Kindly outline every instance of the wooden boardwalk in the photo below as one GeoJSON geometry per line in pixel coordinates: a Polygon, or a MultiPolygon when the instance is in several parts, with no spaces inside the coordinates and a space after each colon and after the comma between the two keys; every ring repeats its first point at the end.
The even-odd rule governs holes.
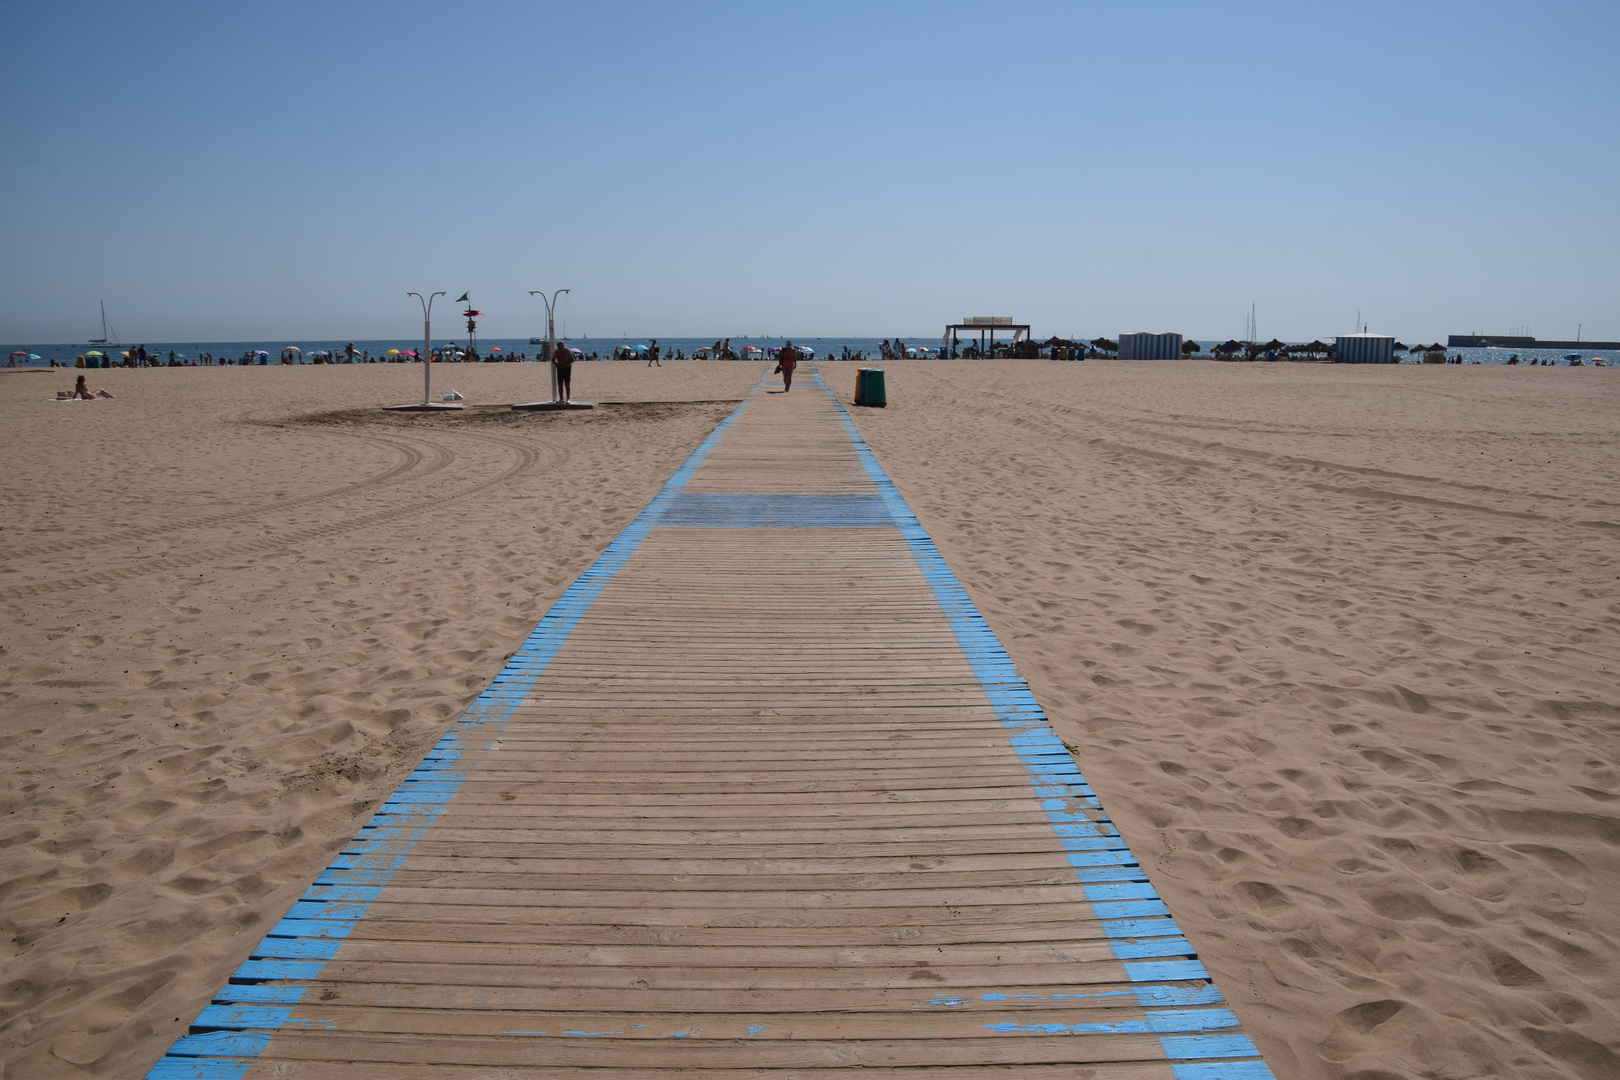
{"type": "Polygon", "coordinates": [[[490,687],[262,943],[150,1077],[535,1078],[940,1078],[1257,1080],[1271,1076],[989,630],[833,398],[810,376],[789,394],[763,383],[556,606],[490,687]]]}

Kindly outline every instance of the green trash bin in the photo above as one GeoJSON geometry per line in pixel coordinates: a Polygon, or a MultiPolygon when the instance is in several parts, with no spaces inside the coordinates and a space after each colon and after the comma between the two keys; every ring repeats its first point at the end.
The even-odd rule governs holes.
{"type": "Polygon", "coordinates": [[[855,404],[870,407],[886,407],[886,398],[885,374],[883,369],[858,369],[855,404]]]}

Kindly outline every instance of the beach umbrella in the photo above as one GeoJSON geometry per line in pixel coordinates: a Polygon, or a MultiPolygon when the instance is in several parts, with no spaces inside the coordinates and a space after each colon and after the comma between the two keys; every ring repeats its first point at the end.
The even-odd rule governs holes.
{"type": "Polygon", "coordinates": [[[492,352],[503,351],[501,347],[490,347],[487,351],[492,352]]]}
{"type": "MultiPolygon", "coordinates": [[[[648,351],[648,346],[641,344],[639,344],[631,347],[631,351],[638,352],[644,352],[648,351]]],[[[754,349],[754,347],[750,346],[746,347],[745,351],[750,351],[754,349]]]]}
{"type": "Polygon", "coordinates": [[[102,351],[92,350],[85,354],[86,357],[101,357],[105,355],[102,351]]]}
{"type": "Polygon", "coordinates": [[[1185,341],[1182,347],[1182,351],[1184,355],[1198,353],[1202,351],[1202,347],[1195,341],[1185,341]]]}
{"type": "Polygon", "coordinates": [[[35,354],[29,353],[26,359],[33,360],[37,360],[42,358],[39,354],[35,354]]]}
{"type": "Polygon", "coordinates": [[[1117,343],[1105,338],[1100,338],[1091,340],[1090,344],[1106,351],[1117,351],[1118,347],[1117,343]]]}
{"type": "Polygon", "coordinates": [[[400,350],[394,349],[390,349],[386,351],[385,355],[401,355],[400,350]]]}
{"type": "Polygon", "coordinates": [[[1288,347],[1279,340],[1274,338],[1266,344],[1257,348],[1263,351],[1271,351],[1280,350],[1288,347]]]}
{"type": "Polygon", "coordinates": [[[18,350],[11,353],[10,356],[13,357],[25,356],[28,355],[25,350],[18,350]]]}

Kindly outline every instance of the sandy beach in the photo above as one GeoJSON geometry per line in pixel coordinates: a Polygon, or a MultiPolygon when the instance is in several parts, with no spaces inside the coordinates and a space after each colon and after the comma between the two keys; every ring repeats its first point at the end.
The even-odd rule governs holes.
{"type": "MultiPolygon", "coordinates": [[[[863,433],[998,634],[1280,1078],[1620,1076],[1620,736],[1616,373],[1596,369],[1013,361],[888,364],[889,408],[853,411],[863,433]]],[[[0,374],[5,426],[0,591],[0,1072],[15,1077],[140,1076],[274,921],[499,668],[547,609],[762,375],[759,362],[578,365],[575,396],[612,404],[586,414],[523,416],[487,406],[545,396],[538,364],[436,368],[435,390],[459,389],[473,407],[458,416],[386,416],[373,407],[420,396],[417,366],[117,370],[91,373],[117,400],[54,403],[76,372],[0,374]]],[[[819,364],[843,400],[852,398],[855,365],[819,364]]]]}

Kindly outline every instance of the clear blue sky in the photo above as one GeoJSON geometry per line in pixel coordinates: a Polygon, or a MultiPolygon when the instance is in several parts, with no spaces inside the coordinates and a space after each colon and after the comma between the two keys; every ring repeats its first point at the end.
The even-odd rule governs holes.
{"type": "Polygon", "coordinates": [[[569,332],[596,335],[933,335],[962,315],[1006,314],[1056,334],[1171,330],[1206,339],[1241,335],[1251,301],[1263,335],[1295,340],[1346,332],[1355,318],[1409,340],[1528,324],[1539,337],[1620,337],[1620,4],[1614,3],[762,3],[2,2],[4,167],[0,180],[0,341],[78,341],[95,328],[101,298],[124,341],[408,337],[420,323],[407,289],[472,291],[490,336],[528,336],[544,323],[527,290],[567,286],[569,332]]]}

